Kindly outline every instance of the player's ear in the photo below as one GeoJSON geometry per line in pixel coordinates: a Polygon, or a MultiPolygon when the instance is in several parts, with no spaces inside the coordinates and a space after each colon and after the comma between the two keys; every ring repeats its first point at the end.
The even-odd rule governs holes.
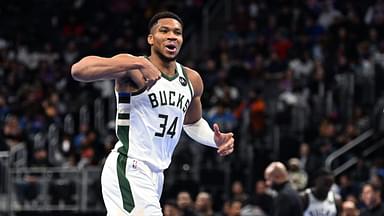
{"type": "Polygon", "coordinates": [[[153,45],[153,35],[152,34],[148,34],[147,38],[147,42],[149,45],[153,45]]]}

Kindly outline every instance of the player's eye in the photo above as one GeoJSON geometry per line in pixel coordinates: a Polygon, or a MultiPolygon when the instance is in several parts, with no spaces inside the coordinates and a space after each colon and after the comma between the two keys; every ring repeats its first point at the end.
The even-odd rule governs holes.
{"type": "Polygon", "coordinates": [[[168,32],[169,31],[165,28],[161,28],[160,27],[159,32],[164,33],[168,32]]]}

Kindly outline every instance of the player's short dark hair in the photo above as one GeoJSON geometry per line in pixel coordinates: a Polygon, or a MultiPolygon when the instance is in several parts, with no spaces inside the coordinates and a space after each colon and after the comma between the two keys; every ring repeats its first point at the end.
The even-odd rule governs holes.
{"type": "Polygon", "coordinates": [[[323,167],[319,169],[314,173],[314,178],[316,179],[320,177],[329,176],[333,176],[333,173],[328,169],[324,167],[323,167]]]}
{"type": "Polygon", "coordinates": [[[181,18],[176,14],[172,12],[168,11],[161,11],[163,12],[156,13],[150,20],[148,24],[148,31],[150,32],[153,26],[156,25],[159,19],[167,18],[171,18],[176,20],[183,26],[184,24],[181,18]]]}

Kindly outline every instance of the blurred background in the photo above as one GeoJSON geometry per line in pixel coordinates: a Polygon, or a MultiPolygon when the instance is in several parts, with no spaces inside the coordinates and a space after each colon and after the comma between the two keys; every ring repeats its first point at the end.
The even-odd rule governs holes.
{"type": "Polygon", "coordinates": [[[81,83],[74,81],[70,75],[70,65],[86,55],[98,55],[109,57],[122,52],[145,56],[149,51],[146,41],[148,20],[158,11],[170,10],[180,15],[184,21],[184,45],[178,60],[183,64],[196,69],[204,80],[205,88],[203,99],[204,117],[211,123],[218,122],[223,131],[234,131],[237,149],[230,157],[219,157],[214,150],[196,143],[183,135],[175,152],[171,166],[165,173],[166,177],[161,204],[170,206],[189,207],[196,213],[202,208],[210,208],[219,215],[231,215],[232,202],[227,202],[235,198],[243,201],[241,205],[252,199],[266,214],[270,211],[269,196],[263,177],[264,168],[272,161],[281,161],[287,165],[296,189],[300,192],[311,185],[314,171],[324,166],[332,170],[336,178],[335,191],[345,200],[353,200],[359,207],[361,184],[370,180],[382,186],[384,175],[383,139],[384,121],[384,0],[205,0],[156,1],[150,0],[1,0],[0,8],[0,215],[105,215],[100,186],[100,173],[104,160],[116,141],[114,125],[116,107],[112,81],[81,83]],[[208,198],[202,201],[198,195],[202,191],[207,192],[208,198]]]}

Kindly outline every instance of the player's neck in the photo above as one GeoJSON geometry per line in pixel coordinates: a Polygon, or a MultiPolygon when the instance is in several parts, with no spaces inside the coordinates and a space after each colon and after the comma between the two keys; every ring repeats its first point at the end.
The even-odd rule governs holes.
{"type": "Polygon", "coordinates": [[[148,57],[151,62],[163,73],[167,75],[171,76],[175,74],[176,66],[176,62],[175,60],[171,61],[166,61],[162,60],[159,56],[155,55],[152,55],[148,57]]]}
{"type": "Polygon", "coordinates": [[[319,200],[320,200],[324,201],[328,196],[328,192],[326,193],[322,193],[317,190],[315,189],[317,188],[312,188],[312,192],[315,197],[319,200]]]}

